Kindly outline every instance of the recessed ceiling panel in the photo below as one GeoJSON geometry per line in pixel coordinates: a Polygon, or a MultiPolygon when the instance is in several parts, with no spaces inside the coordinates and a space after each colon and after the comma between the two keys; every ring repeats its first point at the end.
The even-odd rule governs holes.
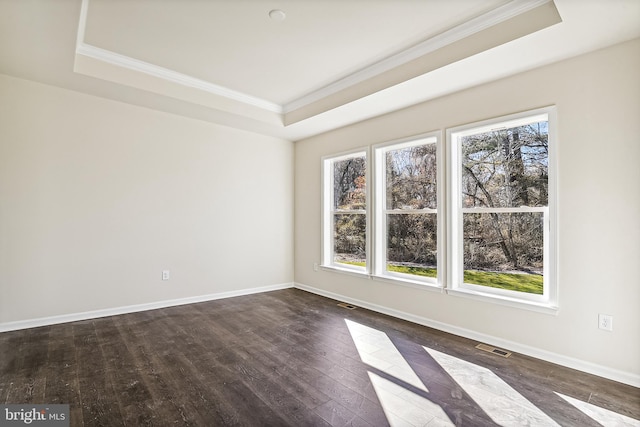
{"type": "Polygon", "coordinates": [[[278,104],[285,104],[385,58],[504,4],[503,0],[204,0],[89,0],[84,42],[91,45],[200,79],[278,104]],[[270,19],[269,12],[275,9],[282,10],[286,16],[284,20],[270,19]]]}

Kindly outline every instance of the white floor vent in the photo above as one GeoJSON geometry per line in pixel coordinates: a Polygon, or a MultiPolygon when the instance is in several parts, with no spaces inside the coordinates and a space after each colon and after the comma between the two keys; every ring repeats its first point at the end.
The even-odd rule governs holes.
{"type": "Polygon", "coordinates": [[[484,344],[479,344],[475,347],[481,350],[489,352],[506,358],[510,356],[512,352],[510,352],[500,349],[484,344]]]}
{"type": "Polygon", "coordinates": [[[345,308],[351,310],[356,309],[357,307],[353,305],[348,304],[343,302],[339,303],[337,305],[343,308],[345,308]]]}

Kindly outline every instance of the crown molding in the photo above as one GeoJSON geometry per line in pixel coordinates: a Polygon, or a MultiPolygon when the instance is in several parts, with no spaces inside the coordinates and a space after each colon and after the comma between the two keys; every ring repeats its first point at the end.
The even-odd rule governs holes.
{"type": "Polygon", "coordinates": [[[284,114],[291,112],[374,77],[470,36],[548,3],[553,0],[513,0],[508,3],[423,41],[409,48],[390,56],[297,99],[283,105],[284,114]]]}
{"type": "Polygon", "coordinates": [[[282,106],[260,98],[255,97],[187,75],[162,67],[142,61],[104,49],[100,48],[84,43],[76,47],[76,54],[83,55],[100,61],[145,74],[174,83],[200,90],[272,112],[282,114],[283,110],[282,106]]]}
{"type": "Polygon", "coordinates": [[[123,55],[85,43],[85,37],[89,0],[82,0],[76,44],[76,54],[83,55],[107,63],[185,86],[193,88],[279,114],[283,114],[283,107],[278,104],[221,86],[198,78],[123,55]]]}
{"type": "Polygon", "coordinates": [[[372,78],[496,25],[553,1],[554,0],[512,0],[505,4],[397,53],[359,70],[323,87],[285,104],[281,105],[218,85],[201,79],[88,44],[84,41],[86,30],[89,0],[82,0],[76,44],[76,54],[82,55],[120,67],[148,75],[171,82],[196,89],[281,115],[289,113],[372,78]]]}
{"type": "Polygon", "coordinates": [[[82,0],[81,5],[79,20],[77,33],[76,44],[76,49],[84,43],[85,34],[88,10],[88,0],[82,0]]]}

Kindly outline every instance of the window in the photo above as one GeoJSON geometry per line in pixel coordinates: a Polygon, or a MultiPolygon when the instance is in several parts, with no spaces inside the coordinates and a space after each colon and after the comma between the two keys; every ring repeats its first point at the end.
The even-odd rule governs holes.
{"type": "Polygon", "coordinates": [[[369,150],[362,150],[323,159],[323,266],[363,273],[373,276],[435,285],[442,282],[438,280],[438,268],[441,250],[443,231],[439,225],[438,208],[440,204],[438,186],[444,181],[438,179],[439,170],[437,159],[441,150],[438,136],[433,135],[416,137],[409,140],[379,145],[373,148],[374,162],[367,162],[369,150]],[[368,174],[372,175],[373,188],[367,188],[368,174]],[[375,194],[376,203],[368,203],[368,194],[375,194]]]}
{"type": "Polygon", "coordinates": [[[439,133],[414,137],[323,159],[323,232],[322,265],[423,288],[434,287],[459,294],[544,311],[554,310],[557,303],[555,276],[555,229],[554,108],[546,108],[535,111],[463,126],[448,130],[446,165],[439,133]]]}
{"type": "Polygon", "coordinates": [[[550,137],[550,109],[526,115],[449,130],[451,178],[449,189],[451,199],[450,254],[452,289],[507,299],[552,305],[555,300],[555,288],[551,271],[553,267],[551,218],[553,205],[552,164],[553,142],[550,137]]]}
{"type": "Polygon", "coordinates": [[[433,136],[410,140],[409,142],[389,144],[375,147],[376,204],[375,219],[376,226],[375,275],[401,279],[437,283],[437,277],[439,252],[438,197],[438,138],[433,136]]]}
{"type": "Polygon", "coordinates": [[[366,152],[356,152],[324,160],[323,176],[324,184],[323,253],[323,265],[350,269],[365,272],[367,264],[367,192],[366,179],[367,161],[366,152]]]}

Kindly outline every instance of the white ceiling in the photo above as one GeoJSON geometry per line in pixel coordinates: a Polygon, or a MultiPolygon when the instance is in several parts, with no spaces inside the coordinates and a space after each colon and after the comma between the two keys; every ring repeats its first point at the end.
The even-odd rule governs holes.
{"type": "Polygon", "coordinates": [[[402,1],[325,0],[321,1],[279,0],[166,1],[146,0],[114,1],[90,0],[85,37],[86,43],[207,81],[278,104],[285,104],[407,48],[501,5],[506,0],[402,1]],[[280,9],[286,13],[285,21],[274,21],[268,16],[271,9],[280,9]]]}
{"type": "Polygon", "coordinates": [[[275,136],[296,140],[449,93],[640,36],[640,0],[465,0],[0,0],[0,73],[16,76],[156,109],[275,136]],[[274,8],[286,12],[285,21],[272,21],[267,13],[274,8]]]}

